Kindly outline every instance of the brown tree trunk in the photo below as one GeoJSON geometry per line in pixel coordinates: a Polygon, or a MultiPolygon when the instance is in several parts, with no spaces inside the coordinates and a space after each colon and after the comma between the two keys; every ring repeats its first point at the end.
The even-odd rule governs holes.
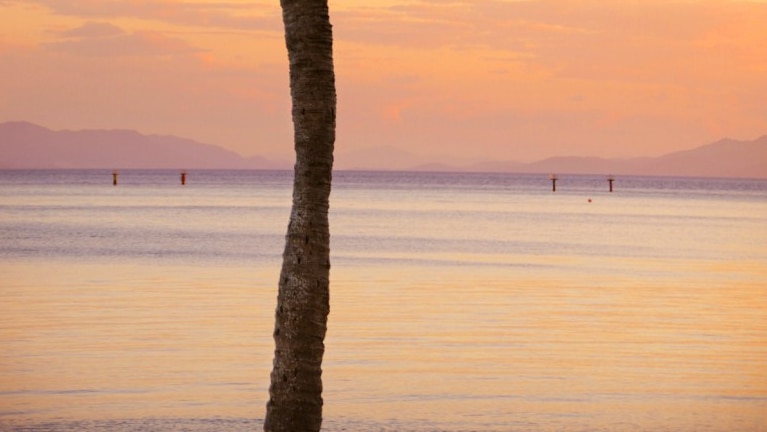
{"type": "Polygon", "coordinates": [[[321,368],[329,307],[329,231],[328,214],[331,185],[336,112],[335,79],[332,52],[332,29],[329,21],[327,0],[281,0],[289,61],[296,158],[292,205],[280,278],[274,331],[275,353],[264,430],[269,432],[284,431],[320,431],[322,419],[322,391],[321,368]]]}

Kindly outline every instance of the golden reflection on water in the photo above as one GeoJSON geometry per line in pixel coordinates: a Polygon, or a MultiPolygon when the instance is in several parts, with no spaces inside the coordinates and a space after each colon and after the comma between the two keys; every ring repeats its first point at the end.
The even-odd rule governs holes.
{"type": "Polygon", "coordinates": [[[143,266],[48,266],[44,269],[15,265],[13,279],[0,278],[3,288],[3,316],[0,328],[4,349],[0,357],[0,391],[4,396],[4,412],[25,417],[90,418],[139,417],[157,415],[221,415],[242,414],[244,409],[252,409],[254,401],[266,397],[253,387],[267,379],[272,352],[265,349],[265,341],[270,341],[273,304],[260,301],[255,289],[245,278],[252,275],[240,272],[212,271],[143,266]]]}
{"type": "MultiPolygon", "coordinates": [[[[344,425],[343,419],[361,419],[443,430],[712,430],[764,431],[767,402],[767,288],[753,281],[767,279],[764,267],[751,265],[746,280],[669,284],[667,280],[641,279],[642,285],[601,274],[588,281],[571,281],[556,277],[533,277],[534,269],[489,267],[485,270],[401,265],[382,270],[360,267],[333,269],[331,312],[324,369],[326,418],[344,425]]],[[[168,417],[215,417],[262,418],[272,357],[272,325],[276,288],[276,270],[69,264],[39,265],[16,263],[0,265],[2,296],[0,382],[1,420],[78,419],[168,417]]]]}
{"type": "Polygon", "coordinates": [[[725,286],[681,286],[587,285],[558,280],[469,277],[458,270],[439,269],[438,281],[423,281],[423,268],[399,273],[396,280],[367,281],[363,273],[336,284],[326,375],[347,385],[335,391],[330,387],[328,412],[339,415],[377,416],[381,419],[423,416],[471,429],[485,423],[497,429],[508,423],[529,421],[538,430],[564,430],[563,425],[615,430],[632,425],[640,430],[728,430],[739,424],[747,430],[763,430],[767,401],[767,328],[765,287],[752,284],[732,284],[725,286]],[[392,401],[381,395],[400,394],[392,401]]]}

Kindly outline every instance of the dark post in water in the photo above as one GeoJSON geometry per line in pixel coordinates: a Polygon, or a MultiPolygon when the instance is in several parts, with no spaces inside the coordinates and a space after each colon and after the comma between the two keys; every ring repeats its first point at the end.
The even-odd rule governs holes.
{"type": "Polygon", "coordinates": [[[119,175],[118,171],[114,170],[112,174],[113,178],[113,186],[116,186],[118,183],[118,175],[119,175]]]}
{"type": "Polygon", "coordinates": [[[556,174],[550,174],[549,178],[551,179],[552,183],[552,192],[556,192],[556,184],[557,178],[556,174]]]}
{"type": "Polygon", "coordinates": [[[608,180],[609,186],[609,192],[613,192],[613,188],[614,176],[610,175],[607,180],[608,180]]]}
{"type": "Polygon", "coordinates": [[[187,172],[186,171],[182,171],[180,174],[181,185],[185,185],[186,181],[187,172]]]}

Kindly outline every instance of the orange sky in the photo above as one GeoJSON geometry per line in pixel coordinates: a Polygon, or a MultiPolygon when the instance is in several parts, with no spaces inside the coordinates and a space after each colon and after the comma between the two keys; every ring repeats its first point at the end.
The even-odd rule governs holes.
{"type": "MultiPolygon", "coordinates": [[[[556,155],[620,157],[653,156],[706,144],[724,137],[752,139],[767,133],[767,1],[683,0],[493,0],[479,1],[413,0],[331,1],[338,97],[337,155],[342,163],[344,154],[368,147],[392,146],[439,161],[515,160],[530,161],[556,155]]],[[[27,120],[53,129],[126,128],[146,133],[172,134],[226,147],[246,156],[258,154],[275,159],[293,160],[287,62],[278,0],[0,0],[0,121],[27,120]]]]}

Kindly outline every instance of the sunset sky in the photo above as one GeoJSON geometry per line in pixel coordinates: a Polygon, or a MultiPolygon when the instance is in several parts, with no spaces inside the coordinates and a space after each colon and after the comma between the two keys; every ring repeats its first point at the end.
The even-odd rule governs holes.
{"type": "MultiPolygon", "coordinates": [[[[439,161],[517,160],[530,161],[557,155],[617,157],[652,156],[703,145],[725,137],[750,140],[767,133],[767,1],[683,0],[374,0],[367,1],[331,0],[338,99],[337,157],[368,147],[391,146],[439,161]]],[[[53,129],[134,129],[147,134],[172,134],[224,147],[246,156],[259,155],[274,159],[292,160],[292,138],[287,59],[278,0],[0,0],[0,121],[25,120],[53,129]]]]}

